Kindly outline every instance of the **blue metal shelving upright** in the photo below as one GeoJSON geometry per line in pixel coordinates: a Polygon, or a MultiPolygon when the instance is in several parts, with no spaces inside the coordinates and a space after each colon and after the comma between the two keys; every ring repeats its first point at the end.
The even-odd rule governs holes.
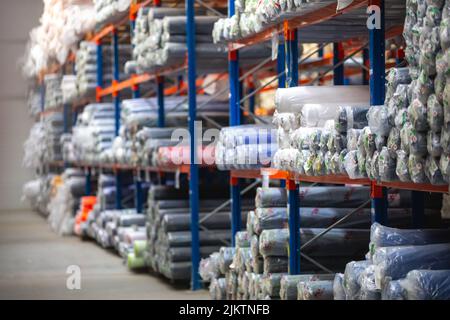
{"type": "MultiPolygon", "coordinates": [[[[229,77],[230,91],[229,108],[230,118],[229,122],[230,126],[237,126],[241,124],[240,94],[239,69],[239,50],[233,50],[228,53],[229,67],[229,77]]],[[[235,246],[235,234],[241,230],[241,198],[240,194],[241,190],[240,185],[240,178],[230,177],[231,208],[232,216],[232,245],[235,246]]],[[[235,5],[234,0],[228,0],[228,16],[230,17],[235,14],[235,5]]]]}
{"type": "Polygon", "coordinates": [[[191,233],[192,237],[191,244],[192,271],[191,280],[191,284],[192,290],[197,290],[201,288],[201,283],[199,273],[200,254],[199,235],[199,170],[197,158],[198,142],[197,144],[198,134],[196,127],[196,53],[195,29],[196,31],[194,4],[195,0],[186,0],[187,36],[188,58],[188,91],[189,113],[190,150],[190,166],[189,189],[191,220],[191,233]]]}
{"type": "MultiPolygon", "coordinates": [[[[293,275],[300,273],[300,228],[299,209],[300,205],[299,200],[299,186],[295,180],[288,180],[286,184],[288,196],[289,235],[290,233],[289,242],[289,273],[293,275]]],[[[299,68],[298,35],[297,29],[290,30],[285,27],[285,38],[286,54],[285,58],[286,62],[286,87],[297,87],[299,83],[299,76],[298,72],[299,68]]]]}
{"type": "MultiPolygon", "coordinates": [[[[368,4],[378,6],[380,15],[380,29],[375,28],[369,29],[369,45],[370,67],[370,104],[373,106],[383,105],[385,97],[385,23],[384,0],[370,0],[368,4]]],[[[372,220],[386,225],[388,220],[387,209],[387,188],[372,184],[372,190],[371,194],[372,200],[372,220]]]]}

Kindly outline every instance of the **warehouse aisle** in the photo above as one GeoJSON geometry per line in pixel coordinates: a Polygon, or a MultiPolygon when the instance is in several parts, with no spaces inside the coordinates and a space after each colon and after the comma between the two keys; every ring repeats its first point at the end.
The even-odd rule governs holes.
{"type": "Polygon", "coordinates": [[[53,233],[50,229],[44,218],[35,213],[27,211],[17,211],[15,212],[0,212],[0,299],[208,299],[207,291],[191,292],[185,287],[176,289],[163,279],[145,274],[136,274],[128,271],[118,256],[102,249],[94,243],[84,242],[75,237],[62,238],[53,233]],[[81,270],[81,290],[70,291],[66,287],[67,276],[66,269],[72,265],[78,265],[81,270]]]}

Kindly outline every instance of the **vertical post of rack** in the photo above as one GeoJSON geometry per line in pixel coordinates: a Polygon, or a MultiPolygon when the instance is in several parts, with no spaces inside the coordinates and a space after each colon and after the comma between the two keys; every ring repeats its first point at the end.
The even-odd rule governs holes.
{"type": "MultiPolygon", "coordinates": [[[[238,50],[229,50],[228,56],[229,70],[230,97],[229,101],[230,123],[229,121],[230,126],[238,126],[241,122],[240,115],[241,117],[240,106],[240,94],[239,71],[239,54],[238,50]]],[[[241,207],[240,184],[240,179],[234,177],[230,177],[231,204],[232,218],[232,245],[235,246],[235,234],[241,230],[241,207]]],[[[235,14],[235,5],[234,0],[228,0],[228,16],[231,17],[235,14]]]]}
{"type": "Polygon", "coordinates": [[[197,152],[198,148],[197,139],[200,138],[196,129],[196,43],[195,38],[196,30],[194,4],[195,0],[186,0],[187,36],[188,58],[188,90],[189,112],[190,151],[190,171],[189,188],[191,219],[191,249],[192,267],[191,284],[192,290],[197,290],[201,288],[199,273],[200,252],[199,235],[199,188],[198,184],[199,180],[199,173],[197,152]]]}
{"type": "MultiPolygon", "coordinates": [[[[112,83],[113,89],[113,99],[115,114],[115,137],[119,136],[120,126],[120,95],[118,91],[114,88],[118,83],[120,78],[119,61],[119,46],[118,31],[115,27],[112,32],[112,38],[113,60],[113,79],[112,83]]],[[[121,173],[118,169],[115,174],[116,180],[116,196],[115,203],[116,209],[122,209],[122,205],[121,200],[122,196],[121,173]]]]}
{"type": "MultiPolygon", "coordinates": [[[[369,51],[366,47],[364,50],[363,48],[362,55],[363,65],[368,68],[370,67],[369,55],[369,51]]],[[[366,69],[362,68],[362,84],[364,85],[368,85],[369,83],[369,74],[366,69]]]]}
{"type": "MultiPolygon", "coordinates": [[[[277,54],[277,74],[279,75],[278,80],[278,87],[281,88],[285,88],[286,86],[286,73],[283,72],[286,70],[286,47],[285,42],[284,35],[279,35],[280,38],[279,38],[277,54]]],[[[280,180],[280,187],[285,189],[286,185],[286,180],[280,180]]]]}
{"type": "MultiPolygon", "coordinates": [[[[385,25],[384,2],[383,0],[370,0],[369,5],[376,9],[370,15],[375,15],[375,19],[380,19],[379,29],[377,26],[369,28],[369,47],[370,69],[370,104],[373,106],[383,105],[385,97],[385,25]]],[[[372,208],[372,220],[381,224],[387,224],[388,219],[387,210],[387,188],[378,186],[373,182],[371,188],[372,208]]]]}
{"type": "MultiPolygon", "coordinates": [[[[289,236],[289,274],[295,275],[300,273],[300,240],[299,197],[299,187],[295,180],[288,179],[286,184],[288,195],[289,236]]],[[[287,72],[286,81],[286,87],[294,87],[298,86],[299,80],[299,76],[298,71],[299,67],[298,62],[299,58],[298,53],[298,34],[297,29],[289,29],[288,24],[285,22],[284,29],[284,34],[286,45],[286,68],[287,72]]]]}
{"type": "MultiPolygon", "coordinates": [[[[341,62],[344,57],[344,52],[343,48],[342,43],[333,43],[333,65],[335,66],[339,63],[341,62]]],[[[333,78],[334,84],[335,85],[344,85],[344,66],[343,64],[339,66],[334,68],[333,78]]]]}
{"type": "Polygon", "coordinates": [[[164,94],[164,86],[165,80],[163,76],[157,76],[157,91],[158,111],[158,127],[162,128],[165,127],[165,115],[164,94]]]}

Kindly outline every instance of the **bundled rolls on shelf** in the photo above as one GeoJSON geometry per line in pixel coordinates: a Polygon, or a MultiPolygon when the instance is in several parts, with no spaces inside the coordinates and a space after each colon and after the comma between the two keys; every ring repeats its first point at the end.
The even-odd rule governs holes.
{"type": "MultiPolygon", "coordinates": [[[[128,73],[140,73],[157,71],[164,67],[179,67],[184,64],[187,51],[186,40],[186,20],[183,9],[175,8],[144,8],[139,11],[133,42],[135,46],[133,53],[133,60],[128,62],[126,68],[128,73]]],[[[216,16],[196,15],[195,19],[196,25],[196,52],[198,59],[198,70],[202,71],[215,72],[226,70],[227,64],[227,48],[222,45],[215,45],[211,36],[214,24],[218,19],[216,16]]],[[[255,64],[254,59],[264,58],[270,55],[270,48],[265,45],[256,45],[256,47],[250,48],[244,48],[240,53],[240,62],[244,65],[255,64]]],[[[201,14],[202,10],[197,13],[201,14]]]]}
{"type": "Polygon", "coordinates": [[[55,74],[49,74],[44,77],[45,92],[46,92],[45,96],[44,109],[46,110],[50,109],[54,109],[62,106],[63,102],[63,96],[61,88],[62,76],[55,74]]]}
{"type": "Polygon", "coordinates": [[[388,286],[384,295],[385,298],[391,298],[396,292],[400,292],[401,297],[408,300],[450,300],[450,285],[449,281],[450,277],[450,270],[446,270],[415,270],[408,272],[405,278],[398,281],[390,281],[395,283],[388,286]]]}
{"type": "Polygon", "coordinates": [[[368,88],[363,86],[352,86],[350,87],[301,87],[282,89],[278,89],[275,98],[276,110],[273,122],[278,129],[277,138],[279,149],[274,156],[273,163],[274,167],[282,170],[286,170],[309,175],[345,174],[344,161],[349,146],[356,148],[360,134],[360,130],[367,126],[366,115],[370,107],[364,105],[368,98],[368,88]],[[344,95],[341,90],[345,90],[344,95]]]}
{"type": "Polygon", "coordinates": [[[443,244],[417,245],[386,247],[376,249],[372,259],[375,266],[375,276],[377,287],[378,289],[382,289],[387,279],[397,280],[405,276],[410,270],[419,269],[427,269],[438,270],[450,268],[450,243],[445,243],[443,244]]]}
{"type": "Polygon", "coordinates": [[[83,39],[86,33],[93,30],[95,26],[95,10],[92,1],[80,0],[64,0],[60,1],[44,1],[43,13],[40,19],[40,25],[30,31],[29,37],[30,37],[25,55],[23,59],[22,72],[25,77],[30,79],[39,75],[42,70],[50,69],[55,61],[62,65],[67,61],[71,50],[75,48],[78,42],[83,39]]]}
{"type": "Polygon", "coordinates": [[[253,125],[245,125],[234,127],[228,127],[221,130],[218,141],[215,147],[215,162],[220,170],[239,169],[254,169],[270,165],[272,157],[278,147],[276,142],[275,132],[271,126],[253,125]]]}
{"type": "MultiPolygon", "coordinates": [[[[75,61],[77,70],[76,74],[77,80],[77,98],[95,98],[96,90],[98,82],[97,75],[98,62],[97,47],[95,43],[85,41],[81,41],[75,56],[75,61]]],[[[103,73],[102,80],[105,87],[111,84],[113,79],[113,52],[111,46],[102,46],[102,63],[103,73]]],[[[130,59],[132,47],[128,45],[119,44],[119,81],[125,80],[127,76],[124,72],[124,63],[130,59]]]]}
{"type": "Polygon", "coordinates": [[[132,0],[94,0],[95,15],[95,19],[98,26],[101,26],[108,23],[114,23],[127,16],[132,0]]]}
{"type": "Polygon", "coordinates": [[[213,35],[215,43],[218,43],[232,40],[236,40],[260,32],[277,22],[282,21],[283,17],[306,14],[312,8],[319,10],[322,7],[334,2],[333,0],[313,1],[284,1],[280,3],[271,1],[260,2],[253,0],[235,0],[236,12],[232,17],[220,19],[214,26],[213,35]]]}

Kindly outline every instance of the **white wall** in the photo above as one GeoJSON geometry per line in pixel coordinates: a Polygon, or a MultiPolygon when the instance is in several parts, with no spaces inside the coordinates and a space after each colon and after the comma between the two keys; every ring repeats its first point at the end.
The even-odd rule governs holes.
{"type": "Polygon", "coordinates": [[[43,4],[41,0],[1,0],[0,5],[0,210],[6,210],[26,208],[28,204],[20,202],[22,185],[33,176],[32,172],[22,168],[23,144],[28,135],[29,129],[33,122],[28,115],[26,104],[27,85],[20,75],[18,64],[18,60],[23,54],[30,30],[37,25],[42,12],[43,4]]]}

